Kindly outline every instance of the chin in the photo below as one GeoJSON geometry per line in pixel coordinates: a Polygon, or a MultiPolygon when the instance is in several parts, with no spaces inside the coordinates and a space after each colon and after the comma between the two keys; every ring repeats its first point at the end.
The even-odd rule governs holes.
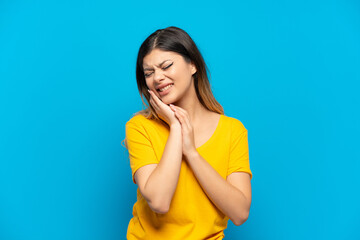
{"type": "Polygon", "coordinates": [[[172,103],[174,102],[172,101],[170,101],[166,99],[167,100],[163,100],[162,98],[162,102],[166,104],[167,105],[168,105],[172,103]]]}
{"type": "Polygon", "coordinates": [[[164,98],[161,98],[162,102],[168,105],[172,103],[174,103],[174,99],[173,98],[168,96],[164,96],[164,98]]]}

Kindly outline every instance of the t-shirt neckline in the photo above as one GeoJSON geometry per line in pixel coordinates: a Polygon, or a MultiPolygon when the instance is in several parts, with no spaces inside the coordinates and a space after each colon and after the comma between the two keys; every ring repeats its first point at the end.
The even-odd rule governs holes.
{"type": "Polygon", "coordinates": [[[219,118],[217,126],[213,134],[212,135],[205,143],[195,149],[197,150],[201,149],[212,142],[220,128],[222,121],[222,119],[224,115],[222,114],[220,114],[220,118],[219,118]]]}

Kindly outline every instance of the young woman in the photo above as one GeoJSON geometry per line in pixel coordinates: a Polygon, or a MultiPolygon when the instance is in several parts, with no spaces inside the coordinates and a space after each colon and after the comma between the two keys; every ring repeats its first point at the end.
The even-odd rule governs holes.
{"type": "Polygon", "coordinates": [[[240,225],[248,219],[251,202],[251,182],[252,174],[250,170],[247,135],[247,130],[239,120],[224,115],[223,109],[213,96],[207,75],[205,62],[194,42],[186,32],[175,26],[155,31],[145,40],[139,49],[136,68],[137,85],[142,99],[147,108],[139,112],[126,123],[126,144],[129,154],[133,180],[138,185],[137,200],[133,208],[133,217],[128,225],[127,239],[183,240],[188,239],[223,239],[224,235],[223,231],[227,226],[228,218],[236,225],[240,225]],[[143,97],[145,97],[149,105],[145,103],[143,97]]]}

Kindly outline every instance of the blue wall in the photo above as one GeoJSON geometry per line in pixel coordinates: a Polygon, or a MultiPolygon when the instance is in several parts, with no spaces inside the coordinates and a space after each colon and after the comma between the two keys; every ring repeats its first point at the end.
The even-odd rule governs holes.
{"type": "Polygon", "coordinates": [[[252,180],[253,198],[250,216],[246,223],[237,228],[230,221],[225,239],[360,239],[359,175],[360,165],[359,142],[360,23],[360,2],[347,0],[313,1],[208,1],[146,1],[123,4],[119,1],[1,1],[0,8],[0,240],[124,239],[136,197],[136,185],[132,183],[127,151],[120,145],[124,137],[125,123],[134,112],[142,109],[135,80],[135,63],[137,51],[142,41],[156,29],[174,25],[185,29],[197,43],[210,69],[212,86],[215,96],[225,109],[225,114],[240,119],[249,131],[250,164],[254,175],[252,180]]]}

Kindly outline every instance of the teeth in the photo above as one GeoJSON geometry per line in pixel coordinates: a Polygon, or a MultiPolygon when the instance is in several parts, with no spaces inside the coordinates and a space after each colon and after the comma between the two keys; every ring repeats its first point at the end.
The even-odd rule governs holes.
{"type": "Polygon", "coordinates": [[[170,88],[170,86],[171,88],[173,84],[169,84],[171,85],[167,85],[167,86],[158,90],[161,92],[162,92],[170,88]]]}

